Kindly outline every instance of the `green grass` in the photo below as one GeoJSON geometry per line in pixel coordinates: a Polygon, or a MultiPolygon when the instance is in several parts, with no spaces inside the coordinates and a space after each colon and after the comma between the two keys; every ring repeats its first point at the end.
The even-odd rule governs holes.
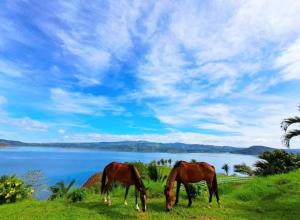
{"type": "Polygon", "coordinates": [[[11,204],[7,204],[0,206],[0,220],[13,219],[23,220],[30,219],[75,219],[158,219],[254,219],[290,219],[299,219],[300,213],[300,170],[288,174],[265,177],[256,177],[247,182],[239,183],[222,184],[219,188],[222,204],[221,208],[217,207],[214,199],[212,209],[207,208],[207,202],[208,198],[206,193],[201,197],[193,201],[192,207],[188,208],[185,192],[182,186],[179,205],[170,212],[165,212],[165,201],[162,193],[164,184],[145,181],[145,184],[151,188],[149,194],[148,205],[148,209],[145,213],[135,211],[134,206],[133,188],[128,196],[128,205],[126,208],[123,204],[124,189],[120,188],[115,189],[112,196],[113,204],[110,208],[104,205],[100,196],[96,194],[89,194],[87,199],[83,202],[72,204],[63,200],[49,201],[44,201],[28,200],[11,204]]]}

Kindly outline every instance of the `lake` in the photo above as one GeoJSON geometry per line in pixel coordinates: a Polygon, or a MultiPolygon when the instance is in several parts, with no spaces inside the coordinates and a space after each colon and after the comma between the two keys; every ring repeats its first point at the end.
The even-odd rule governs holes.
{"type": "Polygon", "coordinates": [[[102,151],[89,149],[82,149],[50,147],[6,147],[0,148],[0,175],[9,174],[24,175],[27,171],[34,170],[41,170],[51,185],[52,184],[60,180],[69,181],[76,178],[77,185],[82,185],[88,177],[97,172],[101,171],[105,165],[113,161],[120,162],[126,162],[139,161],[148,163],[153,160],[166,159],[171,158],[173,162],[179,160],[184,160],[189,161],[194,158],[198,161],[205,161],[215,166],[217,172],[223,172],[221,168],[224,163],[228,163],[232,168],[233,165],[245,162],[248,165],[253,165],[257,158],[256,156],[225,153],[161,153],[157,152],[153,153],[125,152],[102,151]]]}

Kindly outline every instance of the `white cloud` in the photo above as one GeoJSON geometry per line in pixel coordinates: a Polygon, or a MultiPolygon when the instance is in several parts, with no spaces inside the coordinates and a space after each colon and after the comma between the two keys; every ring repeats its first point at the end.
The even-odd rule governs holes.
{"type": "Polygon", "coordinates": [[[5,104],[7,101],[7,100],[4,96],[0,96],[0,106],[5,104]]]}
{"type": "Polygon", "coordinates": [[[275,60],[275,67],[280,68],[282,68],[281,75],[282,73],[282,78],[285,80],[300,80],[300,38],[298,38],[298,39],[282,51],[280,56],[275,60]]]}
{"type": "Polygon", "coordinates": [[[0,74],[3,74],[7,76],[14,77],[20,77],[25,73],[23,72],[28,71],[24,68],[21,68],[17,63],[7,60],[0,59],[0,74]]]}
{"type": "Polygon", "coordinates": [[[15,117],[11,116],[7,113],[3,107],[3,105],[7,103],[7,99],[5,97],[1,96],[0,97],[0,124],[6,125],[7,126],[12,127],[23,130],[32,131],[46,131],[48,130],[48,126],[46,123],[36,120],[33,119],[29,117],[15,117]]]}
{"type": "Polygon", "coordinates": [[[54,88],[50,90],[51,94],[52,106],[52,110],[64,112],[74,113],[87,114],[102,115],[104,112],[109,111],[115,113],[121,113],[124,111],[123,108],[115,105],[106,97],[102,96],[97,96],[75,92],[71,92],[64,90],[60,88],[54,88]]]}
{"type": "Polygon", "coordinates": [[[65,133],[65,130],[64,129],[60,129],[59,128],[58,133],[63,134],[65,133]]]}

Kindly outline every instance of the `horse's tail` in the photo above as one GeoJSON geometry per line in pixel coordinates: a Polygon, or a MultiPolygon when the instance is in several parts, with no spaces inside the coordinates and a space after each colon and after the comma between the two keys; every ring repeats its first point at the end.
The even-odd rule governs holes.
{"type": "Polygon", "coordinates": [[[218,203],[219,203],[219,199],[218,190],[217,178],[216,171],[214,171],[214,175],[213,179],[212,184],[213,191],[216,197],[218,203]]]}
{"type": "Polygon", "coordinates": [[[105,186],[106,182],[107,171],[106,166],[102,174],[101,185],[101,194],[103,194],[105,190],[105,186]]]}

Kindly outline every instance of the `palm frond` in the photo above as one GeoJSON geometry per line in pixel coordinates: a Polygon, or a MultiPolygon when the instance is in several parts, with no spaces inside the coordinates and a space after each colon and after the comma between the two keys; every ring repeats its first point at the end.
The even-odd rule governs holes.
{"type": "Polygon", "coordinates": [[[65,193],[69,193],[68,192],[73,185],[75,184],[75,180],[72,180],[68,186],[65,190],[65,193]]]}
{"type": "Polygon", "coordinates": [[[297,129],[293,130],[292,130],[285,133],[283,137],[283,142],[285,146],[289,148],[290,146],[290,141],[293,137],[298,136],[300,135],[300,130],[295,130],[297,129]]]}
{"type": "Polygon", "coordinates": [[[281,123],[281,128],[285,131],[287,130],[289,126],[296,123],[300,123],[300,117],[297,116],[293,117],[284,119],[281,123]]]}

